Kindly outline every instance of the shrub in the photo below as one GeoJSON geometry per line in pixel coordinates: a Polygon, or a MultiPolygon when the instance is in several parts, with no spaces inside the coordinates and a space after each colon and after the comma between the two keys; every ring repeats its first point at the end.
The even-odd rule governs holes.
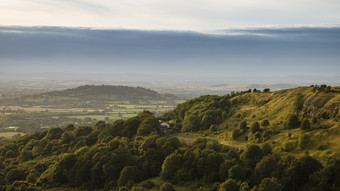
{"type": "Polygon", "coordinates": [[[246,171],[244,167],[239,165],[235,165],[231,167],[228,172],[229,173],[229,177],[233,179],[239,180],[243,180],[247,177],[245,177],[246,175],[246,171]]]}
{"type": "Polygon", "coordinates": [[[11,169],[6,175],[6,180],[10,183],[12,183],[17,180],[25,180],[26,178],[24,171],[20,169],[11,169]]]}
{"type": "Polygon", "coordinates": [[[232,137],[235,141],[237,138],[240,134],[240,130],[236,129],[235,129],[232,134],[232,137]]]}
{"type": "Polygon", "coordinates": [[[269,126],[269,121],[266,119],[261,122],[261,126],[265,127],[269,126]]]}
{"type": "Polygon", "coordinates": [[[299,94],[299,96],[298,94],[293,104],[294,109],[297,113],[298,112],[303,108],[304,101],[304,99],[303,95],[299,94]]]}
{"type": "Polygon", "coordinates": [[[264,191],[281,191],[283,189],[282,186],[277,179],[278,178],[271,177],[273,178],[266,178],[262,180],[260,185],[259,186],[259,190],[264,191]]]}
{"type": "Polygon", "coordinates": [[[239,130],[240,129],[244,131],[247,131],[247,122],[246,121],[242,121],[239,126],[239,130]]]}
{"type": "Polygon", "coordinates": [[[250,129],[253,134],[257,133],[255,132],[260,132],[261,128],[260,130],[260,124],[258,122],[254,122],[251,127],[251,129],[250,129]]]}
{"type": "Polygon", "coordinates": [[[219,191],[238,191],[238,185],[236,181],[232,179],[229,179],[227,180],[223,183],[220,185],[219,191]]]}
{"type": "Polygon", "coordinates": [[[269,143],[264,143],[261,147],[262,152],[264,156],[265,156],[272,153],[272,148],[269,143]]]}
{"type": "Polygon", "coordinates": [[[300,130],[310,130],[311,126],[310,127],[310,123],[308,119],[304,119],[301,124],[300,128],[302,129],[300,130]]]}
{"type": "Polygon", "coordinates": [[[175,190],[172,184],[167,182],[163,183],[160,187],[160,191],[175,191],[175,190]]]}
{"type": "Polygon", "coordinates": [[[136,168],[131,166],[126,166],[121,170],[119,179],[118,180],[118,186],[120,187],[125,186],[130,182],[134,182],[135,177],[137,173],[136,170],[136,168]]]}
{"type": "Polygon", "coordinates": [[[310,137],[308,135],[304,134],[300,136],[298,140],[298,146],[301,150],[305,149],[309,144],[310,142],[310,137]]]}
{"type": "Polygon", "coordinates": [[[288,116],[286,125],[287,129],[294,129],[299,127],[300,126],[300,122],[298,116],[294,114],[288,116]]]}
{"type": "Polygon", "coordinates": [[[294,142],[289,141],[291,142],[285,142],[283,145],[283,150],[287,152],[289,152],[295,149],[296,147],[296,143],[294,142]]]}

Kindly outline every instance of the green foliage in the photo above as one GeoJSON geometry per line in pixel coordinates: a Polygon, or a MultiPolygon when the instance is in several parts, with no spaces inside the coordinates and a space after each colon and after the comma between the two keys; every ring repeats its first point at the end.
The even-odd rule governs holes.
{"type": "Polygon", "coordinates": [[[298,142],[298,146],[301,150],[305,149],[309,144],[310,142],[310,138],[307,134],[303,134],[299,137],[298,142]]]}
{"type": "Polygon", "coordinates": [[[247,182],[244,182],[240,185],[239,190],[240,191],[250,191],[250,188],[247,182]]]}
{"type": "Polygon", "coordinates": [[[157,131],[159,127],[159,123],[157,119],[153,116],[151,116],[143,120],[138,128],[137,133],[137,135],[140,135],[145,136],[149,135],[153,132],[157,132],[157,131]]]}
{"type": "Polygon", "coordinates": [[[261,145],[261,149],[264,156],[265,156],[272,153],[272,148],[270,144],[269,143],[265,143],[261,145]]]}
{"type": "Polygon", "coordinates": [[[235,141],[241,134],[240,130],[239,129],[235,129],[234,131],[233,129],[232,137],[235,141]]]}
{"type": "Polygon", "coordinates": [[[251,127],[250,129],[251,133],[255,134],[256,132],[260,132],[261,131],[260,126],[261,125],[257,122],[254,122],[251,127]]]}
{"type": "Polygon", "coordinates": [[[237,182],[236,181],[232,179],[229,179],[227,180],[220,185],[219,191],[238,191],[239,187],[237,182]]]}
{"type": "Polygon", "coordinates": [[[259,146],[255,145],[251,145],[246,148],[246,149],[241,155],[241,159],[248,163],[252,165],[254,165],[259,161],[261,160],[263,155],[261,150],[259,146]]]}
{"type": "Polygon", "coordinates": [[[271,177],[273,178],[266,178],[262,180],[260,185],[259,186],[259,190],[262,191],[281,191],[283,189],[281,184],[280,183],[277,179],[278,178],[271,177]]]}
{"type": "Polygon", "coordinates": [[[270,123],[269,122],[266,118],[265,120],[263,120],[261,121],[261,125],[262,127],[266,127],[269,126],[270,123]]]}
{"type": "Polygon", "coordinates": [[[311,126],[310,127],[310,123],[308,119],[304,119],[301,124],[300,128],[302,129],[300,130],[310,130],[311,126]]]}
{"type": "Polygon", "coordinates": [[[135,180],[135,178],[138,172],[137,173],[137,168],[132,166],[125,166],[120,173],[120,175],[118,181],[118,187],[126,186],[129,184],[127,183],[133,184],[135,180]]]}
{"type": "Polygon", "coordinates": [[[300,158],[293,161],[285,174],[286,178],[284,187],[285,186],[284,190],[291,190],[295,188],[297,188],[307,183],[309,179],[309,176],[315,172],[319,171],[322,167],[321,163],[315,159],[309,156],[304,156],[300,158]]]}
{"type": "Polygon", "coordinates": [[[172,184],[167,182],[163,183],[160,187],[160,191],[175,191],[175,190],[172,184]]]}
{"type": "Polygon", "coordinates": [[[162,116],[167,119],[171,119],[170,118],[182,123],[182,130],[187,132],[192,131],[196,131],[209,129],[211,125],[223,122],[220,120],[227,116],[227,112],[229,111],[230,105],[229,99],[230,95],[224,96],[215,96],[208,95],[193,99],[178,105],[174,110],[162,116]]]}
{"type": "Polygon", "coordinates": [[[300,126],[300,122],[298,116],[294,114],[292,114],[288,116],[286,126],[287,129],[295,129],[299,127],[300,126]]]}
{"type": "Polygon", "coordinates": [[[229,170],[232,166],[236,165],[236,160],[234,159],[232,160],[228,159],[230,160],[225,160],[221,165],[220,163],[219,172],[219,176],[221,181],[225,181],[229,176],[229,170]]]}
{"type": "Polygon", "coordinates": [[[298,94],[300,95],[297,95],[293,104],[294,110],[294,111],[299,112],[301,112],[299,111],[303,108],[304,100],[305,102],[304,97],[302,94],[298,94]]]}
{"type": "Polygon", "coordinates": [[[276,154],[274,154],[270,155],[264,156],[262,160],[257,163],[253,172],[253,177],[252,175],[253,182],[258,183],[263,179],[267,177],[271,177],[277,175],[278,170],[279,166],[280,156],[276,154]]]}
{"type": "Polygon", "coordinates": [[[92,132],[93,130],[91,127],[87,126],[82,126],[75,129],[75,136],[77,137],[86,136],[92,132]]]}
{"type": "Polygon", "coordinates": [[[52,129],[48,130],[47,135],[46,134],[45,139],[51,140],[55,139],[59,139],[62,135],[63,131],[61,128],[50,128],[52,129]]]}
{"type": "Polygon", "coordinates": [[[293,151],[297,146],[296,142],[288,141],[289,142],[284,142],[283,145],[283,150],[287,152],[293,151]]]}
{"type": "Polygon", "coordinates": [[[239,130],[240,129],[245,132],[246,131],[248,130],[247,123],[246,121],[242,121],[239,126],[239,130]]]}
{"type": "Polygon", "coordinates": [[[8,171],[6,175],[6,178],[7,182],[12,183],[17,180],[25,180],[26,178],[24,170],[20,169],[12,169],[8,171]]]}
{"type": "Polygon", "coordinates": [[[229,177],[232,179],[239,180],[245,180],[246,176],[244,175],[246,175],[246,171],[244,167],[239,165],[235,165],[231,167],[228,172],[229,173],[229,177]]]}

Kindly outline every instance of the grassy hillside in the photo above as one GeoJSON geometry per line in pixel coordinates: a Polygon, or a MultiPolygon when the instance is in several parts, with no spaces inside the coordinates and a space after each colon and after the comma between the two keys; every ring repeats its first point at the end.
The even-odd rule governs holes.
{"type": "MultiPolygon", "coordinates": [[[[340,87],[301,87],[293,89],[269,92],[250,91],[223,96],[204,96],[181,104],[173,110],[163,115],[163,117],[169,120],[173,119],[180,125],[185,132],[190,132],[200,130],[201,134],[205,135],[209,138],[214,139],[218,139],[221,143],[245,148],[248,144],[270,142],[279,153],[288,151],[293,154],[299,155],[303,154],[307,151],[312,156],[325,161],[331,154],[340,157],[340,113],[339,109],[340,105],[340,87]],[[308,135],[310,141],[305,148],[299,150],[299,138],[303,135],[308,135]],[[297,116],[299,124],[295,127],[288,127],[288,118],[293,115],[297,116]],[[206,124],[206,118],[202,117],[206,115],[208,110],[212,110],[216,113],[209,116],[213,119],[210,123],[206,124]],[[251,132],[255,122],[259,124],[259,129],[254,133],[251,132]],[[304,124],[309,123],[310,128],[303,130],[300,128],[304,120],[304,124]],[[193,114],[197,120],[195,124],[187,123],[187,119],[191,121],[193,114]],[[228,100],[227,104],[222,104],[218,101],[223,98],[228,100]],[[285,149],[286,144],[291,145],[291,149],[285,149]],[[241,127],[241,122],[245,123],[245,127],[241,127]],[[262,124],[265,120],[270,123],[266,124],[262,124]]],[[[190,133],[184,137],[188,140],[190,133]]],[[[192,139],[197,136],[193,134],[192,139]]]]}
{"type": "Polygon", "coordinates": [[[221,96],[203,96],[180,104],[173,110],[158,118],[149,112],[143,112],[132,118],[125,120],[118,120],[111,124],[100,121],[94,127],[84,126],[76,128],[72,125],[62,128],[53,128],[46,131],[20,137],[0,146],[0,190],[127,190],[164,190],[237,191],[242,190],[281,191],[326,190],[335,191],[340,189],[339,131],[340,117],[339,111],[340,101],[339,87],[325,87],[305,87],[275,92],[267,92],[250,91],[221,96]]]}

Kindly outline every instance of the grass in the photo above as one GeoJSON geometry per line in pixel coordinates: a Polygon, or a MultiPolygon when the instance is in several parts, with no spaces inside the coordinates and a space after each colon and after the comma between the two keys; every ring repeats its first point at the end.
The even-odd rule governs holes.
{"type": "Polygon", "coordinates": [[[4,137],[8,139],[10,139],[15,136],[19,134],[20,134],[20,136],[26,135],[24,133],[20,132],[1,132],[0,135],[0,137],[4,137]]]}

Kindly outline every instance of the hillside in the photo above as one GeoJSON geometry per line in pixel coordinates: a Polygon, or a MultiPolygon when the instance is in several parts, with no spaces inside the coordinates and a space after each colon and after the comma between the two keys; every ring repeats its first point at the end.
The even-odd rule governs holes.
{"type": "Polygon", "coordinates": [[[110,103],[119,101],[122,102],[126,101],[134,103],[140,103],[138,102],[157,100],[155,101],[172,100],[179,99],[175,96],[171,95],[162,95],[152,90],[147,89],[140,87],[117,86],[107,85],[84,85],[76,88],[68,89],[60,91],[56,91],[35,95],[25,96],[18,98],[3,99],[1,105],[16,106],[41,106],[63,108],[79,108],[83,107],[88,108],[102,108],[106,105],[110,103]]]}
{"type": "Polygon", "coordinates": [[[230,191],[246,190],[281,191],[326,190],[335,191],[340,189],[340,162],[339,157],[340,115],[339,111],[340,101],[339,87],[316,86],[318,87],[304,87],[274,92],[249,91],[219,96],[206,95],[180,104],[173,110],[157,118],[151,112],[143,112],[132,118],[125,120],[118,120],[111,124],[101,121],[92,127],[84,126],[76,128],[72,125],[62,128],[53,128],[47,131],[24,136],[0,145],[0,189],[6,190],[117,190],[121,191],[130,190],[195,190],[206,191],[213,190],[230,191]]]}
{"type": "Polygon", "coordinates": [[[320,87],[303,87],[292,89],[273,92],[268,92],[250,91],[223,96],[204,96],[191,100],[179,105],[173,110],[162,116],[168,120],[175,120],[177,124],[181,125],[184,132],[207,131],[209,137],[229,145],[236,145],[244,148],[250,143],[262,143],[268,141],[279,151],[284,150],[286,145],[291,145],[291,151],[296,154],[303,154],[305,150],[298,149],[298,144],[299,138],[303,135],[308,135],[311,142],[307,147],[311,155],[323,160],[326,160],[329,155],[335,155],[340,157],[340,113],[339,109],[340,105],[340,87],[320,87]],[[297,117],[296,125],[291,125],[289,120],[293,116],[297,117]],[[301,125],[308,126],[303,130],[301,130],[301,125]],[[222,104],[223,100],[228,100],[227,103],[222,104]],[[214,131],[211,136],[210,131],[214,131]]]}

